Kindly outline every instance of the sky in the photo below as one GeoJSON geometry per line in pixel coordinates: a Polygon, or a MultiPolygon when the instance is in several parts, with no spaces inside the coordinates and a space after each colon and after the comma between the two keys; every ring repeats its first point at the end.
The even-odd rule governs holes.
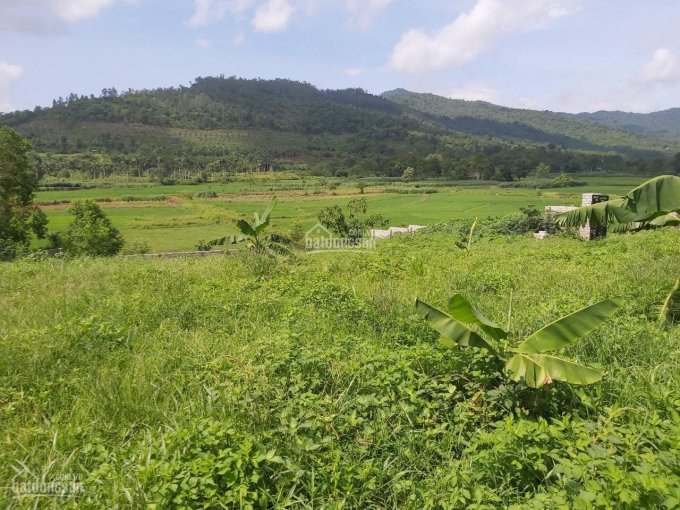
{"type": "Polygon", "coordinates": [[[190,84],[195,77],[222,75],[249,78],[286,78],[310,83],[322,89],[361,88],[375,94],[398,88],[462,99],[488,101],[506,106],[569,112],[612,110],[648,112],[680,106],[680,0],[335,0],[0,0],[0,112],[51,105],[53,99],[71,94],[99,94],[103,88],[146,89],[190,84]]]}

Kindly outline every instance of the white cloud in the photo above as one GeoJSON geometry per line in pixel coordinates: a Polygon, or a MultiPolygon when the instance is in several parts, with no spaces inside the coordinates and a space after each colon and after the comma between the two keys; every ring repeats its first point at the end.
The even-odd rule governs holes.
{"type": "Polygon", "coordinates": [[[195,10],[193,15],[187,20],[186,24],[191,27],[198,27],[220,22],[228,13],[237,16],[243,14],[252,4],[254,0],[195,0],[195,10]]]}
{"type": "Polygon", "coordinates": [[[368,28],[377,15],[386,9],[393,0],[345,0],[345,5],[350,12],[352,17],[352,23],[362,28],[368,28]]]}
{"type": "Polygon", "coordinates": [[[289,4],[288,0],[268,0],[257,9],[252,20],[252,24],[255,30],[261,32],[278,32],[286,29],[291,19],[295,9],[289,4]]]}
{"type": "Polygon", "coordinates": [[[21,66],[0,61],[0,112],[6,112],[11,111],[14,109],[10,101],[10,88],[13,82],[19,79],[23,74],[23,69],[21,66]]]}
{"type": "Polygon", "coordinates": [[[390,66],[395,70],[413,73],[417,73],[460,66],[474,59],[491,47],[496,40],[506,34],[540,28],[553,19],[564,16],[578,9],[578,0],[477,0],[470,11],[462,13],[452,22],[431,35],[419,29],[413,29],[405,33],[393,50],[390,60],[390,66]]]}
{"type": "Polygon", "coordinates": [[[454,89],[443,95],[453,99],[463,99],[471,101],[483,101],[495,103],[499,98],[499,94],[497,90],[481,85],[469,85],[464,87],[454,89]]]}
{"type": "Polygon", "coordinates": [[[680,62],[676,56],[669,50],[665,48],[660,48],[654,54],[651,59],[644,68],[640,76],[640,80],[645,84],[672,83],[680,81],[680,62]]]}
{"type": "Polygon", "coordinates": [[[104,8],[114,3],[115,0],[48,0],[56,14],[62,19],[69,22],[73,22],[95,16],[104,8]]]}
{"type": "Polygon", "coordinates": [[[64,23],[70,23],[97,16],[103,9],[115,3],[117,0],[23,0],[19,1],[5,0],[0,0],[0,32],[49,32],[59,30],[64,23]]]}
{"type": "Polygon", "coordinates": [[[351,77],[355,77],[360,75],[364,72],[362,69],[358,68],[348,68],[344,70],[344,74],[351,77]]]}

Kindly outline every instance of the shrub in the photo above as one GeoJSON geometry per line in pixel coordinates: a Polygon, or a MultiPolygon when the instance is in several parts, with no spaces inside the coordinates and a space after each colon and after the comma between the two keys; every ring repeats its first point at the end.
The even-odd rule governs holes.
{"type": "Polygon", "coordinates": [[[218,198],[218,193],[214,191],[208,190],[210,191],[206,191],[198,192],[194,194],[194,198],[211,199],[218,198]]]}
{"type": "Polygon", "coordinates": [[[109,256],[117,254],[121,249],[124,243],[120,233],[110,222],[100,207],[93,200],[75,201],[70,207],[68,212],[74,216],[73,221],[60,237],[63,246],[70,255],[109,256]]]}

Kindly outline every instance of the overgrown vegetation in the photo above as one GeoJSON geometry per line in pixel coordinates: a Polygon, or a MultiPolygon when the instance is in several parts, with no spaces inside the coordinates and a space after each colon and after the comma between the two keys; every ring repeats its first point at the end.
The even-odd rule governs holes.
{"type": "Polygon", "coordinates": [[[14,497],[12,483],[72,476],[84,485],[78,498],[40,498],[42,508],[103,507],[200,508],[245,507],[340,508],[676,508],[680,491],[680,330],[677,322],[658,329],[658,308],[680,254],[677,230],[664,228],[585,244],[557,235],[539,243],[525,237],[480,238],[468,257],[454,247],[449,233],[428,233],[382,241],[375,251],[355,255],[328,253],[278,260],[246,253],[231,257],[181,260],[129,259],[22,260],[0,266],[0,416],[4,439],[0,445],[0,507],[34,508],[36,499],[14,497]],[[605,374],[599,384],[574,387],[559,381],[537,390],[507,380],[489,365],[485,350],[445,348],[411,305],[417,295],[429,303],[460,288],[494,323],[505,325],[512,304],[512,329],[519,339],[590,302],[617,295],[629,296],[618,313],[564,352],[568,358],[586,361],[605,374]]]}
{"type": "Polygon", "coordinates": [[[341,237],[348,239],[360,239],[363,237],[370,237],[370,229],[378,227],[383,227],[389,225],[389,219],[380,214],[366,215],[368,208],[366,198],[352,199],[347,205],[346,210],[337,205],[322,209],[318,214],[318,219],[319,223],[341,237]]]}

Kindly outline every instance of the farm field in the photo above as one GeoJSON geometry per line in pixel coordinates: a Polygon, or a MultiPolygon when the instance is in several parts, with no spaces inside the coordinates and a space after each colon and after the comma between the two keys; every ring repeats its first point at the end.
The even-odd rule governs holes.
{"type": "Polygon", "coordinates": [[[594,177],[587,179],[588,186],[548,189],[507,188],[470,182],[427,181],[420,183],[406,183],[366,179],[364,194],[360,195],[355,180],[311,178],[301,179],[285,175],[277,179],[265,174],[259,178],[251,178],[225,184],[215,183],[169,186],[118,183],[115,187],[68,190],[40,191],[36,198],[50,219],[49,229],[57,231],[64,229],[70,221],[66,204],[49,205],[49,203],[89,198],[97,200],[113,223],[122,233],[128,244],[147,243],[154,252],[193,250],[198,242],[235,233],[235,219],[251,215],[254,210],[261,210],[275,194],[280,201],[272,223],[275,230],[286,232],[297,224],[305,231],[314,226],[319,209],[335,204],[344,205],[353,198],[366,197],[370,214],[384,214],[394,226],[414,224],[430,225],[453,219],[507,215],[531,204],[540,209],[546,205],[579,204],[582,192],[599,192],[611,194],[623,194],[646,179],[631,177],[594,177]],[[220,195],[216,198],[206,199],[195,196],[209,190],[220,195]],[[438,193],[419,193],[428,189],[436,189],[438,193]],[[398,194],[394,190],[409,190],[410,194],[398,194]]]}
{"type": "MultiPolygon", "coordinates": [[[[680,232],[674,229],[615,236],[591,244],[559,235],[540,241],[518,235],[474,242],[469,254],[455,247],[452,235],[423,233],[381,241],[375,250],[356,254],[332,253],[276,258],[247,255],[178,260],[96,259],[21,261],[0,265],[0,431],[0,487],[27,480],[78,479],[82,491],[70,498],[21,499],[0,492],[1,508],[221,508],[293,508],[537,508],[678,508],[680,498],[680,325],[661,330],[656,321],[657,308],[680,271],[680,232]],[[512,345],[556,318],[610,296],[625,296],[625,305],[616,315],[562,354],[605,371],[601,384],[571,387],[559,382],[538,391],[504,381],[479,350],[446,350],[412,305],[417,297],[441,307],[454,292],[462,292],[492,320],[513,330],[512,345]]],[[[396,213],[421,197],[369,195],[372,206],[410,222],[409,212],[396,213]]],[[[436,222],[460,191],[429,196],[438,209],[423,217],[436,222]]],[[[283,199],[279,214],[304,218],[319,206],[315,199],[300,212],[283,199]]],[[[471,190],[466,210],[506,190],[471,190]]],[[[508,189],[507,211],[533,198],[508,189]]],[[[227,203],[236,213],[249,212],[256,201],[227,203]]]]}

